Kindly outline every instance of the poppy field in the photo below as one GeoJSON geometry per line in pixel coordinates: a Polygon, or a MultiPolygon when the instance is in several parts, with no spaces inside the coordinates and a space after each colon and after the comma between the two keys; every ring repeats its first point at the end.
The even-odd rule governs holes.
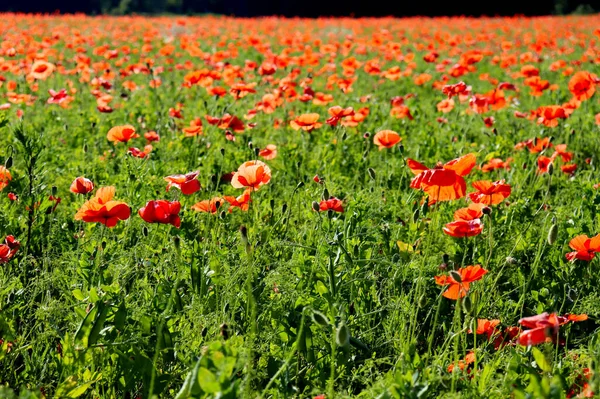
{"type": "Polygon", "coordinates": [[[0,398],[399,398],[470,397],[561,398],[594,397],[600,390],[600,262],[600,93],[600,16],[486,18],[240,19],[225,17],[103,17],[3,14],[0,26],[0,398]]]}

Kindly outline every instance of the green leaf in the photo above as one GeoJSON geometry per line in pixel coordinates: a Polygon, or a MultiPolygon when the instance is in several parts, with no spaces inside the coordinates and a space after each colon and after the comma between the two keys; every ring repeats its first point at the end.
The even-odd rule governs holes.
{"type": "Polygon", "coordinates": [[[205,368],[201,367],[198,371],[197,380],[202,390],[206,393],[215,393],[219,392],[221,388],[216,376],[209,370],[205,368]]]}
{"type": "Polygon", "coordinates": [[[532,349],[532,353],[535,361],[538,367],[543,371],[547,372],[551,372],[552,370],[552,366],[551,364],[547,359],[546,357],[538,348],[534,347],[532,349]]]}
{"type": "Polygon", "coordinates": [[[85,297],[83,293],[80,289],[76,289],[72,291],[73,296],[78,300],[81,301],[85,300],[85,297]]]}

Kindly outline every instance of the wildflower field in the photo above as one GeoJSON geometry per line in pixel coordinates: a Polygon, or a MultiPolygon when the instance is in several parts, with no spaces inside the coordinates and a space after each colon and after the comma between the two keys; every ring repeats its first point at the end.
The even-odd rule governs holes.
{"type": "Polygon", "coordinates": [[[600,220],[600,77],[600,16],[519,18],[239,19],[224,17],[103,17],[3,14],[0,26],[0,398],[479,398],[552,398],[593,397],[600,389],[600,263],[600,220]]]}

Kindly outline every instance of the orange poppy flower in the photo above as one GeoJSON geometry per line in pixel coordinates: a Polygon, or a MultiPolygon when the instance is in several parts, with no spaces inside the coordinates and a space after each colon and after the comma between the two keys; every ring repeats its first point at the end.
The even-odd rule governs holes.
{"type": "Polygon", "coordinates": [[[569,247],[575,251],[566,254],[566,259],[570,261],[576,260],[590,261],[595,258],[596,253],[600,252],[600,234],[590,238],[586,235],[580,235],[573,238],[569,243],[569,247]]]}
{"type": "Polygon", "coordinates": [[[210,213],[215,214],[225,201],[222,197],[215,197],[209,200],[204,200],[197,203],[192,206],[191,209],[199,212],[210,213]]]}
{"type": "Polygon", "coordinates": [[[537,123],[549,127],[554,127],[558,126],[558,119],[566,119],[567,115],[564,108],[560,106],[556,105],[550,106],[543,106],[538,108],[537,113],[538,116],[537,123]]]}
{"type": "Polygon", "coordinates": [[[505,179],[496,182],[486,181],[477,181],[470,184],[478,191],[467,194],[473,203],[479,203],[487,205],[494,205],[500,203],[511,194],[511,186],[505,183],[505,179]]]}
{"type": "Polygon", "coordinates": [[[493,158],[481,167],[482,172],[489,172],[496,169],[510,169],[509,165],[513,158],[509,158],[505,161],[499,158],[493,158]]]}
{"type": "Polygon", "coordinates": [[[232,186],[235,188],[244,188],[246,187],[251,188],[256,191],[263,185],[268,183],[271,178],[271,171],[268,165],[267,165],[261,161],[256,160],[243,163],[233,175],[231,181],[232,186]]]}
{"type": "Polygon", "coordinates": [[[195,172],[191,172],[184,175],[171,175],[164,178],[164,180],[168,182],[166,189],[167,193],[171,187],[177,188],[185,195],[189,195],[195,193],[201,189],[201,185],[197,178],[200,172],[196,171],[195,172]]]}
{"type": "Polygon", "coordinates": [[[252,189],[248,187],[243,193],[243,194],[237,197],[231,196],[224,196],[223,199],[229,203],[229,207],[228,212],[231,213],[234,208],[239,208],[243,211],[247,211],[249,208],[249,204],[251,201],[251,195],[252,189]]]}
{"type": "Polygon", "coordinates": [[[500,324],[500,320],[494,319],[495,320],[481,319],[477,319],[477,325],[476,334],[481,335],[485,334],[488,338],[488,340],[498,331],[497,328],[500,324]]]}
{"type": "Polygon", "coordinates": [[[41,60],[36,60],[32,65],[31,69],[30,76],[37,80],[44,80],[48,78],[53,72],[56,69],[54,65],[48,62],[41,60]]]}
{"type": "Polygon", "coordinates": [[[561,166],[561,171],[567,174],[572,175],[577,169],[577,164],[566,164],[561,166]]]}
{"type": "Polygon", "coordinates": [[[407,163],[412,173],[416,175],[411,181],[410,188],[421,189],[429,196],[429,205],[439,201],[446,201],[461,198],[466,195],[466,183],[463,177],[469,174],[477,162],[475,154],[467,154],[465,156],[455,159],[444,164],[438,163],[432,170],[416,161],[407,158],[407,163]]]}
{"type": "Polygon", "coordinates": [[[319,204],[319,210],[322,211],[329,211],[329,210],[341,213],[345,212],[344,211],[343,206],[343,202],[339,199],[335,197],[331,197],[327,200],[322,200],[319,204]]]}
{"type": "Polygon", "coordinates": [[[203,132],[203,127],[201,119],[197,117],[191,121],[190,122],[190,126],[184,128],[181,130],[185,133],[185,137],[194,137],[202,134],[203,132]]]}
{"type": "Polygon", "coordinates": [[[380,151],[386,148],[391,148],[402,140],[400,136],[395,131],[389,130],[383,130],[376,133],[373,139],[374,144],[378,146],[380,151]]]}
{"type": "Polygon", "coordinates": [[[486,206],[485,204],[472,202],[468,207],[461,208],[454,212],[454,221],[461,220],[468,221],[478,219],[483,216],[483,210],[486,206]]]}
{"type": "Polygon", "coordinates": [[[565,162],[570,162],[573,158],[573,153],[571,152],[566,151],[567,149],[567,145],[565,144],[559,144],[554,147],[555,151],[551,157],[553,160],[560,156],[561,159],[565,162]]]}
{"type": "MultiPolygon", "coordinates": [[[[470,351],[465,355],[464,359],[460,360],[459,360],[457,365],[460,370],[464,371],[465,368],[474,363],[476,358],[474,352],[470,351]]],[[[452,363],[448,366],[447,371],[450,373],[452,373],[455,367],[454,363],[452,363]]]]}
{"type": "Polygon", "coordinates": [[[568,86],[569,90],[578,101],[582,101],[586,100],[590,98],[594,95],[595,91],[595,85],[600,83],[596,75],[590,73],[586,71],[579,71],[572,76],[569,82],[568,86]]]}
{"type": "Polygon", "coordinates": [[[121,142],[125,143],[134,138],[140,137],[136,132],[134,127],[130,125],[123,125],[121,126],[116,126],[110,129],[107,135],[108,140],[114,143],[121,142]]]}
{"type": "Polygon", "coordinates": [[[318,120],[320,116],[318,113],[309,113],[307,114],[303,114],[299,116],[294,120],[290,121],[290,126],[296,131],[301,129],[308,132],[321,127],[323,123],[319,123],[318,120]]]}
{"type": "Polygon", "coordinates": [[[480,219],[474,219],[470,220],[457,220],[446,224],[443,229],[444,233],[452,237],[459,238],[463,238],[475,236],[479,235],[483,230],[484,225],[482,224],[480,219]]]}
{"type": "Polygon", "coordinates": [[[444,113],[448,113],[452,111],[454,107],[455,104],[453,99],[449,98],[441,101],[437,104],[437,110],[440,112],[444,113]]]}
{"type": "Polygon", "coordinates": [[[109,227],[114,227],[119,220],[127,220],[130,216],[130,208],[125,202],[112,200],[116,191],[114,186],[99,188],[95,196],[84,203],[75,215],[75,220],[83,220],[84,222],[93,223],[99,222],[109,227]]]}
{"type": "Polygon", "coordinates": [[[481,279],[488,271],[484,269],[479,265],[474,265],[461,268],[456,271],[451,272],[450,275],[436,276],[435,277],[436,284],[443,286],[448,286],[447,290],[441,295],[446,298],[454,300],[465,297],[470,288],[470,284],[481,279]]]}
{"type": "Polygon", "coordinates": [[[72,182],[72,183],[70,187],[70,191],[76,194],[86,194],[90,192],[94,189],[94,185],[92,181],[82,176],[77,178],[72,182]]]}
{"type": "Polygon", "coordinates": [[[266,160],[270,160],[274,159],[277,155],[277,147],[273,144],[268,144],[264,149],[260,150],[258,155],[264,159],[266,160]]]}
{"type": "Polygon", "coordinates": [[[343,108],[340,106],[334,106],[328,109],[328,113],[332,116],[326,120],[326,123],[332,126],[336,126],[340,120],[345,117],[354,115],[355,111],[352,107],[343,108]]]}
{"type": "Polygon", "coordinates": [[[9,183],[12,179],[11,173],[10,172],[5,166],[1,165],[0,166],[0,191],[2,191],[9,183]]]}

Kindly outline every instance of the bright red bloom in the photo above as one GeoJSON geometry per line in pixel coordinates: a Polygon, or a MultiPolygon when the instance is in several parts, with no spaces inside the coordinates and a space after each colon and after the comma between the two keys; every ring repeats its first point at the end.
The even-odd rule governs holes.
{"type": "Polygon", "coordinates": [[[519,337],[519,344],[525,346],[536,345],[548,342],[553,342],[557,339],[560,326],[568,323],[587,320],[587,315],[571,315],[559,316],[555,313],[549,314],[546,312],[535,316],[523,318],[517,322],[523,326],[530,329],[522,332],[519,337]]]}
{"type": "Polygon", "coordinates": [[[336,126],[341,119],[345,117],[354,115],[356,113],[352,107],[345,108],[345,109],[339,106],[334,106],[328,109],[328,113],[332,116],[326,120],[326,123],[332,126],[336,126]]]}
{"type": "Polygon", "coordinates": [[[8,235],[10,236],[6,236],[3,244],[0,244],[0,264],[9,262],[8,261],[15,255],[18,250],[20,246],[20,242],[15,239],[12,235],[8,235]]]}
{"type": "Polygon", "coordinates": [[[595,91],[595,85],[600,83],[597,77],[589,72],[585,71],[579,71],[572,76],[569,82],[569,90],[578,101],[582,101],[586,100],[590,98],[594,95],[595,91]]]}
{"type": "Polygon", "coordinates": [[[465,84],[465,83],[461,81],[461,82],[451,85],[446,85],[442,87],[442,93],[448,96],[448,98],[459,95],[468,93],[470,89],[470,87],[465,84]]]}
{"type": "Polygon", "coordinates": [[[549,165],[552,164],[552,159],[546,156],[541,155],[543,156],[539,156],[537,161],[538,167],[538,172],[541,173],[547,173],[549,169],[549,165]]]}
{"type": "Polygon", "coordinates": [[[511,194],[511,186],[507,184],[506,185],[504,180],[494,182],[486,181],[477,181],[470,184],[478,191],[468,194],[469,199],[474,202],[489,205],[499,204],[511,194]]]}
{"type": "Polygon", "coordinates": [[[171,175],[164,178],[168,183],[166,190],[168,192],[172,186],[173,187],[178,188],[185,195],[189,195],[199,191],[201,187],[200,183],[197,178],[200,172],[195,172],[191,172],[184,175],[171,175]]]}
{"type": "Polygon", "coordinates": [[[76,194],[86,194],[90,192],[94,189],[94,185],[92,181],[82,176],[77,178],[72,182],[72,183],[70,187],[70,191],[76,194]]]}
{"type": "Polygon", "coordinates": [[[448,286],[447,290],[441,295],[449,299],[456,300],[465,297],[469,290],[472,282],[480,280],[488,271],[484,269],[479,265],[474,265],[461,268],[456,271],[454,271],[448,275],[439,276],[435,276],[436,285],[448,286]]]}
{"type": "Polygon", "coordinates": [[[480,219],[474,219],[470,220],[457,220],[446,224],[443,230],[444,233],[453,237],[457,238],[461,238],[475,236],[480,234],[483,230],[484,225],[482,224],[480,219]]]}
{"type": "Polygon", "coordinates": [[[580,235],[573,238],[569,243],[570,248],[575,251],[566,254],[566,260],[572,261],[576,259],[590,262],[594,258],[596,253],[600,252],[600,234],[599,234],[589,239],[587,235],[580,235]]]}
{"type": "Polygon", "coordinates": [[[181,222],[179,214],[181,207],[180,203],[178,201],[156,200],[152,200],[147,202],[145,206],[140,209],[138,213],[142,219],[148,223],[153,223],[170,224],[177,228],[180,227],[181,222]]]}
{"type": "Polygon", "coordinates": [[[245,129],[244,123],[237,117],[226,113],[221,118],[217,118],[207,115],[205,118],[209,124],[214,125],[223,130],[230,129],[236,133],[242,133],[245,129]]]}
{"type": "Polygon", "coordinates": [[[322,211],[327,211],[331,210],[336,212],[340,212],[340,213],[344,212],[343,206],[343,202],[339,199],[335,197],[331,197],[327,200],[322,200],[319,204],[319,210],[322,211]]]}
{"type": "Polygon", "coordinates": [[[471,202],[468,207],[458,209],[454,214],[454,221],[461,220],[468,221],[472,220],[479,219],[483,216],[483,210],[486,206],[486,204],[471,202]]]}

